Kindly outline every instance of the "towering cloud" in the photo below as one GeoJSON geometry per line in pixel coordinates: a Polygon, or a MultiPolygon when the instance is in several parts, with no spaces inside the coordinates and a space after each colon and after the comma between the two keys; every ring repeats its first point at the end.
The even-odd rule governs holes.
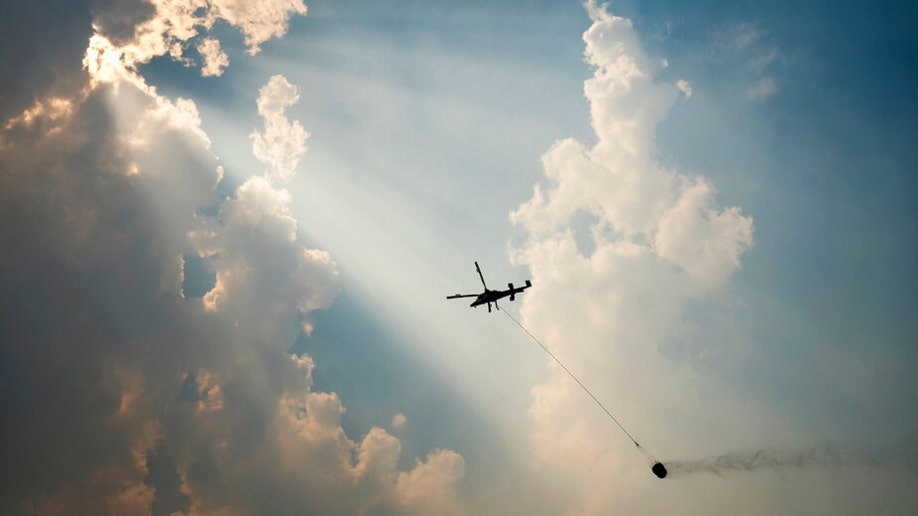
{"type": "MultiPolygon", "coordinates": [[[[527,232],[529,238],[513,252],[518,262],[531,268],[534,287],[521,308],[526,326],[541,338],[638,434],[649,432],[645,403],[660,414],[677,408],[684,398],[668,394],[691,391],[693,385],[661,351],[690,329],[682,311],[689,300],[702,300],[716,292],[739,266],[742,253],[752,245],[753,223],[739,208],[719,208],[709,181],[664,168],[655,158],[654,131],[673,105],[692,91],[684,81],[674,85],[658,82],[654,74],[664,66],[645,55],[630,21],[607,13],[606,8],[591,2],[587,5],[593,24],[584,34],[586,60],[594,69],[594,75],[584,83],[597,143],[590,146],[570,138],[556,143],[542,158],[547,182],[536,186],[532,198],[511,214],[512,221],[527,232]]],[[[634,447],[601,414],[560,369],[555,368],[549,380],[533,390],[534,400],[530,412],[533,421],[532,448],[536,464],[571,475],[576,508],[587,513],[604,513],[622,505],[622,495],[605,483],[644,465],[634,447]]]]}

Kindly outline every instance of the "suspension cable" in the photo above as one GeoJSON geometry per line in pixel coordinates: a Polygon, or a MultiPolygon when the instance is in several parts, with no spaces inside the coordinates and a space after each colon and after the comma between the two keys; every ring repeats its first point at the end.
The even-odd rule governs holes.
{"type": "Polygon", "coordinates": [[[593,400],[607,415],[627,436],[639,449],[644,450],[634,438],[603,404],[599,400],[554,354],[531,332],[505,309],[501,311],[505,314],[518,326],[536,343],[565,371],[593,400]]]}

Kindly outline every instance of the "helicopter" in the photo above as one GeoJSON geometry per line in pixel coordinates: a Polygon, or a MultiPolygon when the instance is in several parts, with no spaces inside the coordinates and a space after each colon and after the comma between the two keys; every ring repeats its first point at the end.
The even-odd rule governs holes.
{"type": "Polygon", "coordinates": [[[532,286],[530,279],[525,281],[525,286],[519,287],[514,287],[513,283],[508,283],[508,290],[492,290],[488,289],[477,261],[476,260],[475,266],[485,290],[480,294],[457,294],[449,296],[445,299],[451,299],[473,297],[477,298],[470,304],[470,307],[476,307],[487,303],[489,314],[491,311],[491,303],[499,310],[498,300],[509,296],[510,301],[515,300],[515,295],[532,286]]]}

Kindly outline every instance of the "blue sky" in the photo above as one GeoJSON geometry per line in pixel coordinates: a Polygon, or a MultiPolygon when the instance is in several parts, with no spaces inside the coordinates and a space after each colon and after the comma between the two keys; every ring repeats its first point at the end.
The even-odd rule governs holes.
{"type": "Polygon", "coordinates": [[[251,514],[316,511],[323,514],[893,513],[915,511],[916,303],[916,46],[907,25],[915,10],[904,3],[679,2],[310,2],[276,0],[253,11],[243,4],[130,1],[69,3],[66,10],[16,2],[4,6],[3,93],[0,163],[2,317],[0,321],[3,435],[9,456],[0,508],[10,513],[251,514]],[[443,297],[477,289],[476,259],[491,287],[532,278],[533,288],[504,307],[553,350],[649,451],[671,466],[674,478],[658,481],[624,434],[511,320],[443,297]]]}

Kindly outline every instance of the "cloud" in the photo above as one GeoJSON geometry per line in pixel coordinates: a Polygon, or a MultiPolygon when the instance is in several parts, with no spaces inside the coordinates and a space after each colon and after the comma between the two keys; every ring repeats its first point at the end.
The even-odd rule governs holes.
{"type": "MultiPolygon", "coordinates": [[[[1,512],[10,512],[22,504],[66,512],[109,513],[144,493],[144,450],[153,445],[161,426],[151,416],[160,393],[158,381],[171,374],[155,356],[185,354],[178,344],[186,328],[181,318],[168,315],[178,301],[162,286],[178,275],[182,237],[156,224],[152,205],[143,193],[144,186],[169,189],[157,177],[133,175],[128,147],[116,132],[116,123],[107,115],[112,89],[104,87],[70,98],[69,115],[52,109],[38,110],[55,114],[23,124],[14,123],[3,132],[0,154],[0,177],[4,220],[0,233],[16,251],[4,253],[0,289],[4,314],[0,322],[3,362],[3,390],[20,392],[19,398],[3,399],[3,441],[8,459],[3,466],[3,478],[13,479],[0,494],[1,512]],[[163,327],[151,327],[151,319],[163,322],[163,327]]],[[[171,150],[177,160],[198,155],[180,144],[171,150]]],[[[164,138],[174,138],[177,130],[160,125],[164,138]]],[[[207,173],[203,167],[188,174],[207,173]]]]}
{"type": "Polygon", "coordinates": [[[270,171],[265,175],[273,182],[283,184],[289,182],[295,172],[296,165],[306,151],[305,142],[309,135],[297,121],[290,122],[283,113],[300,99],[297,88],[289,83],[283,76],[274,75],[260,91],[257,103],[259,114],[262,118],[265,126],[264,132],[254,131],[251,135],[253,142],[253,153],[257,159],[270,166],[270,171]]]}
{"type": "Polygon", "coordinates": [[[0,85],[0,120],[6,120],[17,115],[40,98],[61,96],[76,83],[82,82],[80,62],[86,40],[92,33],[91,5],[98,0],[77,0],[54,4],[52,9],[48,4],[41,4],[27,0],[10,0],[3,3],[0,18],[0,75],[4,78],[0,85]]]}
{"type": "Polygon", "coordinates": [[[204,64],[201,70],[202,76],[218,76],[222,75],[224,68],[229,65],[229,61],[228,57],[221,47],[219,40],[211,38],[204,38],[197,47],[197,50],[204,60],[204,64]]]}
{"type": "Polygon", "coordinates": [[[741,23],[726,27],[715,33],[715,45],[718,46],[723,58],[733,65],[740,81],[746,85],[743,89],[746,99],[758,102],[779,92],[777,75],[789,62],[788,56],[780,50],[778,46],[770,41],[769,33],[758,24],[750,23],[741,23]]]}
{"type": "MultiPolygon", "coordinates": [[[[3,124],[0,139],[0,238],[10,246],[0,257],[0,385],[0,412],[5,423],[0,432],[4,450],[0,512],[147,514],[160,498],[156,485],[166,481],[147,467],[153,449],[172,457],[191,514],[234,514],[314,511],[353,513],[374,509],[421,513],[455,510],[455,486],[464,472],[462,458],[453,451],[436,451],[407,471],[397,469],[400,441],[378,427],[356,443],[340,425],[344,407],[336,394],[312,390],[312,358],[287,353],[299,335],[311,329],[310,313],[331,304],[337,293],[337,269],[329,253],[305,247],[297,238],[297,221],[290,215],[291,196],[280,184],[290,179],[304,150],[305,130],[282,115],[297,91],[282,76],[273,77],[257,101],[266,124],[263,140],[272,169],[245,181],[227,198],[216,189],[222,173],[193,99],[168,99],[147,83],[135,65],[147,56],[170,51],[170,42],[191,40],[193,3],[157,3],[152,17],[122,39],[93,35],[85,54],[85,81],[65,94],[45,98],[3,124]],[[216,280],[204,297],[185,298],[182,291],[185,257],[199,255],[216,280]],[[271,126],[293,132],[293,140],[273,137],[271,126]],[[178,17],[176,23],[157,25],[166,12],[178,17]]],[[[228,4],[239,24],[250,28],[254,42],[274,31],[263,21],[243,22],[244,8],[228,4]]],[[[266,20],[278,18],[295,4],[279,2],[266,20]]]]}
{"type": "Polygon", "coordinates": [[[306,6],[302,0],[270,0],[265,2],[253,3],[242,0],[213,0],[213,17],[223,19],[232,25],[237,26],[241,29],[245,37],[245,43],[250,54],[256,54],[260,49],[260,45],[274,37],[279,37],[285,34],[291,17],[295,14],[305,15],[307,11],[306,6]]]}
{"type": "Polygon", "coordinates": [[[654,246],[659,257],[680,266],[690,277],[714,284],[721,283],[740,267],[740,255],[753,244],[753,228],[752,219],[744,217],[740,209],[735,207],[720,211],[713,209],[713,190],[704,180],[696,180],[683,187],[680,197],[661,219],[655,235],[654,246]]]}
{"type": "Polygon", "coordinates": [[[462,512],[453,489],[454,484],[464,475],[465,464],[461,456],[456,452],[449,450],[439,450],[428,454],[425,461],[418,461],[412,470],[399,473],[396,483],[397,506],[409,514],[458,514],[462,512]]]}
{"type": "Polygon", "coordinates": [[[185,54],[190,47],[196,49],[203,61],[202,76],[219,76],[228,64],[228,56],[221,50],[219,40],[213,37],[212,30],[217,22],[223,22],[240,30],[243,34],[248,54],[253,55],[260,51],[260,45],[271,39],[285,35],[292,15],[306,15],[306,7],[302,0],[268,0],[256,4],[237,0],[150,0],[146,2],[127,1],[115,2],[97,16],[94,27],[97,35],[112,41],[121,53],[121,59],[126,69],[134,69],[154,58],[166,55],[189,66],[193,64],[193,58],[185,54]]]}
{"type": "Polygon", "coordinates": [[[561,244],[572,236],[569,232],[573,218],[580,212],[591,216],[590,230],[596,247],[594,258],[609,252],[617,256],[657,257],[678,265],[692,277],[715,284],[733,272],[739,265],[739,255],[752,244],[752,221],[737,208],[719,210],[715,207],[712,189],[704,179],[693,179],[665,169],[654,161],[654,129],[677,99],[675,87],[654,82],[651,65],[638,44],[630,21],[609,15],[604,9],[589,4],[594,24],[584,35],[587,61],[595,67],[595,75],[586,81],[585,92],[591,106],[592,122],[598,141],[591,149],[573,139],[557,142],[542,158],[546,176],[551,182],[547,190],[537,184],[533,197],[511,214],[511,219],[530,234],[530,242],[520,250],[523,256],[546,241],[561,244]]]}
{"type": "Polygon", "coordinates": [[[746,97],[750,100],[758,100],[766,98],[773,95],[777,92],[777,86],[775,80],[770,77],[763,77],[759,79],[751,86],[746,89],[746,97]]]}
{"type": "MultiPolygon", "coordinates": [[[[591,1],[586,5],[593,23],[584,34],[585,56],[595,73],[584,85],[597,142],[591,147],[570,138],[554,144],[542,158],[546,181],[536,186],[532,197],[511,214],[511,220],[525,231],[528,239],[511,252],[516,261],[530,268],[534,285],[521,310],[525,325],[544,342],[638,435],[670,439],[660,428],[650,432],[654,415],[673,417],[684,412],[697,388],[697,370],[674,361],[663,352],[668,344],[679,341],[693,323],[684,312],[689,302],[721,307],[725,301],[718,296],[753,242],[753,221],[737,207],[720,208],[708,180],[664,168],[655,158],[654,131],[689,85],[661,83],[655,79],[658,61],[646,57],[630,21],[613,15],[591,1]]],[[[535,467],[573,478],[568,486],[575,513],[600,514],[629,506],[629,489],[639,492],[644,482],[632,471],[645,468],[633,446],[561,369],[552,364],[548,380],[533,389],[531,447],[535,467]],[[610,490],[611,479],[622,479],[610,490]]],[[[721,350],[708,346],[706,356],[717,356],[721,350]]]]}
{"type": "Polygon", "coordinates": [[[729,44],[736,49],[741,51],[747,49],[758,41],[762,37],[763,33],[761,29],[754,24],[746,23],[741,23],[731,28],[730,35],[729,44]]]}

